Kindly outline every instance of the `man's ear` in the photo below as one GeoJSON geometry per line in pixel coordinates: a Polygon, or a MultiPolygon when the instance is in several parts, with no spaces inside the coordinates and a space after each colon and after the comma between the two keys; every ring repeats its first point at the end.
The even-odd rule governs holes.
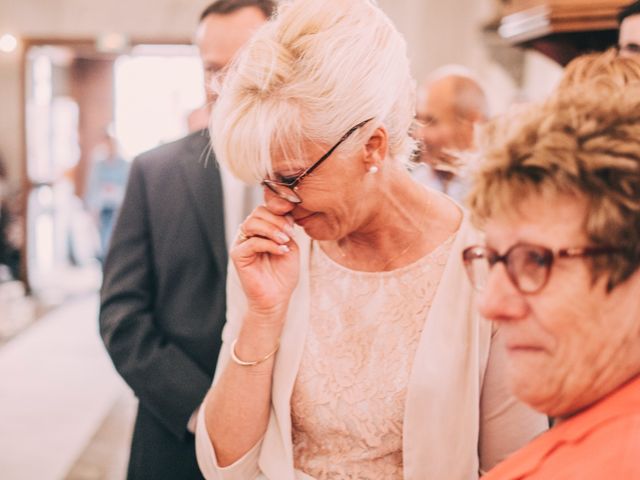
{"type": "Polygon", "coordinates": [[[371,134],[364,147],[365,153],[364,159],[366,170],[367,170],[372,166],[376,166],[380,167],[386,157],[388,149],[388,137],[386,129],[382,126],[380,126],[371,134]]]}

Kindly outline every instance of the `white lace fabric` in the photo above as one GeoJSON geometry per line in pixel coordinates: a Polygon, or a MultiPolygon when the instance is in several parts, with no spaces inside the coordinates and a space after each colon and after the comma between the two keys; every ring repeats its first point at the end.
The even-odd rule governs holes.
{"type": "Polygon", "coordinates": [[[292,397],[292,414],[294,459],[296,468],[319,480],[330,479],[402,479],[402,434],[406,392],[413,360],[424,324],[452,245],[452,238],[415,263],[389,272],[360,272],[347,269],[334,262],[313,242],[311,257],[311,316],[303,355],[292,397]]]}

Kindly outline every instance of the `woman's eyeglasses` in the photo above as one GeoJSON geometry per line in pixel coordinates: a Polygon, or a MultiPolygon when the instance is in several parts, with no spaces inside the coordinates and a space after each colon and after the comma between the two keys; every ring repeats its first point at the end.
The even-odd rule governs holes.
{"type": "Polygon", "coordinates": [[[514,245],[501,255],[494,249],[484,246],[470,246],[461,253],[467,274],[474,288],[479,291],[483,290],[486,286],[491,268],[500,262],[504,264],[508,275],[514,286],[521,292],[527,294],[537,293],[545,286],[549,278],[554,260],[560,258],[581,258],[622,252],[622,249],[608,246],[596,247],[568,248],[555,251],[543,246],[519,243],[514,245]]]}
{"type": "Polygon", "coordinates": [[[269,179],[263,180],[262,184],[268,188],[278,196],[292,203],[297,204],[303,202],[296,192],[301,181],[314,170],[324,161],[345,141],[357,130],[374,118],[369,118],[348,130],[332,148],[327,151],[323,156],[291,181],[287,182],[281,182],[269,179]]]}

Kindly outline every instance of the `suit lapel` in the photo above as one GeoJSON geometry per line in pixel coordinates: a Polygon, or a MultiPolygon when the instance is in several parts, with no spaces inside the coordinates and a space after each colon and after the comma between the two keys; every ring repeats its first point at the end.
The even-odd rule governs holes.
{"type": "Polygon", "coordinates": [[[225,240],[223,197],[219,168],[211,148],[208,133],[204,130],[197,134],[192,134],[192,141],[188,143],[188,151],[181,161],[185,181],[200,224],[211,252],[222,273],[227,271],[227,252],[225,240]]]}

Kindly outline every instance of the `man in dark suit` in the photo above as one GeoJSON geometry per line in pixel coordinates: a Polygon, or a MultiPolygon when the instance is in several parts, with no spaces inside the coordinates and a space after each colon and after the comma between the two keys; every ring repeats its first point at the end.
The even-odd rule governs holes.
{"type": "MultiPolygon", "coordinates": [[[[220,170],[210,152],[208,134],[202,130],[141,155],[133,161],[125,197],[104,267],[104,280],[101,293],[100,330],[103,340],[116,368],[138,397],[139,403],[130,456],[128,479],[171,480],[202,479],[195,457],[194,440],[195,414],[211,383],[221,342],[220,338],[225,316],[225,290],[227,259],[225,231],[234,228],[225,217],[225,208],[242,199],[230,201],[220,170]]],[[[271,0],[218,0],[202,13],[196,37],[208,84],[212,74],[225,66],[256,29],[266,21],[275,6],[271,0]]],[[[213,99],[208,91],[209,104],[213,99]]]]}

